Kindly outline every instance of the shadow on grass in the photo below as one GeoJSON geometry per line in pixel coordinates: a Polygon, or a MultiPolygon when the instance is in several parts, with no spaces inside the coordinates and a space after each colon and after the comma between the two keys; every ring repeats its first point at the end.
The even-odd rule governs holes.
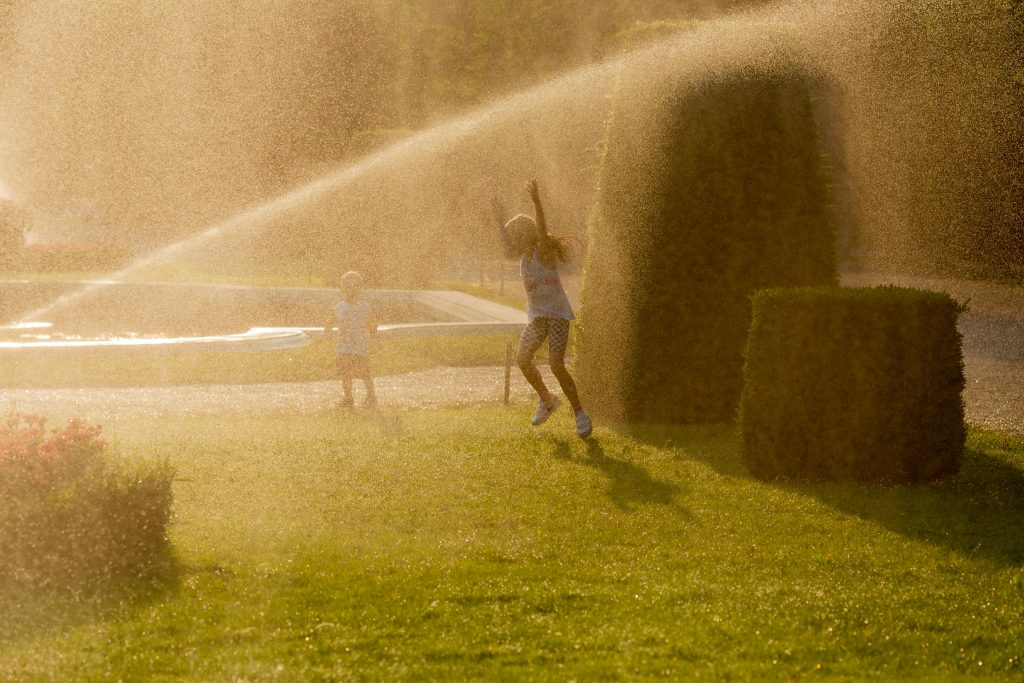
{"type": "Polygon", "coordinates": [[[676,483],[657,479],[645,468],[626,459],[614,457],[607,453],[598,436],[592,436],[586,440],[586,459],[573,458],[570,442],[564,439],[553,439],[555,457],[561,460],[572,462],[595,469],[606,477],[611,485],[608,494],[614,504],[621,510],[632,511],[642,505],[660,505],[669,507],[681,514],[689,516],[689,512],[678,503],[677,499],[683,489],[676,483]]]}
{"type": "Polygon", "coordinates": [[[851,514],[912,539],[943,546],[970,557],[988,560],[1011,566],[1024,565],[1024,471],[984,449],[972,447],[966,451],[960,474],[927,485],[907,486],[869,486],[846,484],[816,484],[787,482],[778,485],[789,490],[813,496],[825,504],[847,514],[851,514]]]}
{"type": "MultiPolygon", "coordinates": [[[[927,485],[907,486],[875,486],[855,484],[779,481],[766,483],[798,494],[812,496],[830,507],[873,523],[906,537],[948,548],[966,555],[1014,566],[1024,565],[1024,439],[993,432],[972,429],[960,473],[927,485]]],[[[749,473],[742,459],[740,439],[736,425],[700,425],[696,426],[635,426],[620,431],[646,444],[675,451],[676,457],[704,463],[723,476],[750,478],[749,473]]]]}
{"type": "Polygon", "coordinates": [[[123,614],[128,611],[144,608],[177,591],[185,570],[170,549],[166,554],[153,561],[152,565],[137,574],[114,577],[77,584],[66,583],[47,586],[0,583],[0,643],[55,635],[77,626],[123,614]]]}
{"type": "Polygon", "coordinates": [[[735,424],[708,424],[679,426],[657,425],[634,425],[618,427],[617,432],[644,444],[670,451],[677,459],[696,461],[708,466],[723,476],[749,478],[749,472],[741,457],[738,429],[735,424]]]}

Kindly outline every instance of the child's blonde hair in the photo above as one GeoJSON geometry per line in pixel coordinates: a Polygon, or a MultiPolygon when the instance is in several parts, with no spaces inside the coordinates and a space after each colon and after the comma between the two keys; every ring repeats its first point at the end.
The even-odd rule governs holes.
{"type": "Polygon", "coordinates": [[[355,271],[349,271],[341,275],[340,282],[343,287],[351,287],[361,289],[363,284],[363,279],[361,274],[355,271]]]}

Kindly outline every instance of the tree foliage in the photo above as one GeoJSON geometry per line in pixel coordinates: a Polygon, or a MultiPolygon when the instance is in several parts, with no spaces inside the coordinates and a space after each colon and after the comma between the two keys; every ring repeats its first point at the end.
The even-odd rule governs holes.
{"type": "MultiPolygon", "coordinates": [[[[414,128],[499,95],[534,84],[562,70],[599,61],[622,45],[637,22],[696,17],[711,11],[709,4],[662,0],[602,0],[385,0],[378,2],[359,0],[350,3],[315,3],[320,21],[301,42],[307,58],[295,77],[308,83],[308,123],[283,132],[278,155],[295,154],[302,161],[337,158],[359,148],[348,143],[352,134],[363,129],[414,128]]],[[[765,0],[724,0],[710,5],[725,8],[762,4],[765,0]]],[[[309,13],[304,2],[295,10],[309,13]]]]}
{"type": "Polygon", "coordinates": [[[24,208],[12,201],[0,199],[0,267],[9,267],[17,260],[25,246],[27,232],[30,226],[30,216],[24,208]]]}

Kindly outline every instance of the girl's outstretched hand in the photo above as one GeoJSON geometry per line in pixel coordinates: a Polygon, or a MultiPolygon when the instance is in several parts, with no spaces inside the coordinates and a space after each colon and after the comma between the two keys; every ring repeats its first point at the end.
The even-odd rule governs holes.
{"type": "Polygon", "coordinates": [[[532,179],[526,183],[525,188],[530,197],[535,200],[535,201],[539,199],[539,189],[536,180],[532,179]]]}

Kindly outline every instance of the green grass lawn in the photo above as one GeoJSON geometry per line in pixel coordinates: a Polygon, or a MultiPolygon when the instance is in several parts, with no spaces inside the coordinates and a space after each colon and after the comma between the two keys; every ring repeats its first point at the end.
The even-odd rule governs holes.
{"type": "Polygon", "coordinates": [[[139,681],[513,680],[723,679],[820,677],[939,680],[974,675],[1020,680],[1024,668],[1024,440],[973,431],[962,474],[934,486],[903,488],[765,483],[746,475],[734,426],[634,430],[628,434],[599,429],[588,442],[573,437],[568,414],[558,414],[540,430],[528,427],[529,405],[423,411],[207,418],[120,422],[106,430],[121,455],[170,458],[178,472],[173,536],[178,566],[168,579],[128,600],[111,595],[26,601],[7,596],[0,625],[0,680],[139,681]]]}
{"type": "MultiPolygon", "coordinates": [[[[66,354],[28,351],[0,354],[0,387],[11,388],[110,387],[301,381],[332,379],[336,377],[333,342],[314,342],[304,347],[284,350],[245,352],[194,353],[160,353],[117,350],[66,354]]],[[[507,343],[517,341],[514,335],[468,335],[446,337],[397,338],[383,341],[381,348],[370,351],[374,375],[394,374],[440,366],[461,366],[500,365],[504,363],[507,343]]]]}

